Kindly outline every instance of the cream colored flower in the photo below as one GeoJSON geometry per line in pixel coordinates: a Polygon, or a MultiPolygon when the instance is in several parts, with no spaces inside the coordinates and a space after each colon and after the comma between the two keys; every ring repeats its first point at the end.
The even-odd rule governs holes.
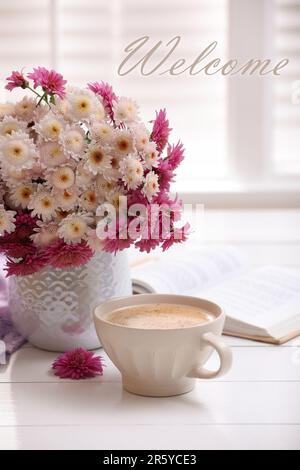
{"type": "Polygon", "coordinates": [[[102,175],[97,175],[96,180],[96,186],[99,190],[101,195],[102,195],[105,199],[107,194],[116,189],[117,185],[115,181],[109,181],[105,179],[102,175]]]}
{"type": "Polygon", "coordinates": [[[28,170],[17,170],[13,168],[2,168],[2,176],[5,181],[7,184],[7,186],[15,186],[21,183],[30,183],[32,178],[31,177],[28,170]]]}
{"type": "Polygon", "coordinates": [[[81,195],[80,200],[80,205],[82,209],[91,212],[95,211],[97,207],[99,204],[99,196],[97,191],[95,187],[91,187],[93,188],[88,189],[81,195]]]}
{"type": "Polygon", "coordinates": [[[105,148],[98,143],[92,142],[88,147],[86,153],[86,157],[85,168],[89,171],[95,175],[101,173],[99,174],[103,174],[106,170],[110,168],[111,156],[107,153],[105,148]]]}
{"type": "Polygon", "coordinates": [[[116,155],[123,157],[134,152],[134,142],[133,137],[130,131],[124,130],[120,130],[116,132],[115,137],[113,143],[113,154],[116,155]]]}
{"type": "Polygon", "coordinates": [[[23,99],[15,104],[15,113],[16,117],[22,120],[29,122],[33,120],[34,113],[36,108],[36,102],[33,98],[24,97],[23,99]]]}
{"type": "Polygon", "coordinates": [[[116,188],[107,194],[107,199],[108,203],[112,204],[116,210],[117,212],[119,209],[121,201],[120,198],[122,197],[126,197],[125,192],[118,188],[116,188]]]}
{"type": "Polygon", "coordinates": [[[43,221],[47,221],[52,219],[55,215],[57,206],[56,201],[54,197],[51,192],[46,189],[41,185],[38,186],[38,191],[33,194],[30,199],[28,206],[28,208],[32,210],[32,216],[36,216],[41,217],[43,221]]]}
{"type": "Polygon", "coordinates": [[[134,136],[135,145],[137,149],[138,152],[142,152],[147,144],[149,143],[150,134],[147,129],[143,124],[138,124],[140,125],[133,125],[131,126],[131,130],[134,136]]]}
{"type": "Polygon", "coordinates": [[[142,191],[143,193],[147,198],[149,202],[151,201],[154,196],[158,194],[159,190],[158,175],[151,171],[146,176],[144,184],[142,191]]]}
{"type": "Polygon", "coordinates": [[[14,204],[18,207],[20,206],[24,209],[28,207],[30,201],[30,197],[33,195],[36,190],[37,185],[33,183],[22,183],[15,187],[14,187],[10,194],[10,197],[14,204]]]}
{"type": "Polygon", "coordinates": [[[55,189],[53,192],[56,202],[58,207],[64,211],[68,211],[74,209],[74,207],[78,205],[78,191],[76,186],[63,190],[59,190],[55,189]]]}
{"type": "Polygon", "coordinates": [[[4,118],[6,116],[10,116],[14,115],[15,107],[15,105],[11,103],[0,103],[0,120],[4,118]]]}
{"type": "Polygon", "coordinates": [[[40,145],[39,149],[40,153],[40,162],[46,167],[56,167],[66,162],[68,159],[63,150],[63,149],[58,142],[45,142],[44,144],[40,145]]]}
{"type": "Polygon", "coordinates": [[[85,167],[83,162],[81,162],[77,165],[76,174],[76,183],[79,188],[84,188],[82,189],[89,187],[92,183],[94,179],[94,175],[86,168],[85,167]]]}
{"type": "Polygon", "coordinates": [[[119,156],[115,156],[111,155],[110,166],[105,172],[103,175],[106,180],[109,181],[118,181],[122,176],[120,169],[120,165],[121,159],[119,156]]]}
{"type": "Polygon", "coordinates": [[[141,161],[136,158],[132,156],[128,156],[120,162],[120,168],[122,176],[122,179],[126,185],[128,189],[137,189],[139,185],[143,182],[144,174],[143,167],[141,161]]]}
{"type": "Polygon", "coordinates": [[[66,243],[70,244],[82,242],[80,241],[85,238],[88,227],[88,225],[92,223],[93,219],[89,214],[79,212],[79,213],[70,214],[59,223],[58,233],[59,237],[63,239],[66,243]]]}
{"type": "Polygon", "coordinates": [[[100,99],[97,95],[95,103],[95,109],[94,114],[91,118],[92,120],[99,121],[103,121],[106,117],[106,112],[101,100],[100,99]]]}
{"type": "Polygon", "coordinates": [[[35,161],[36,157],[36,148],[32,140],[30,140],[28,134],[21,132],[15,132],[10,135],[9,134],[5,137],[0,138],[0,159],[1,163],[4,168],[9,168],[17,170],[20,170],[32,167],[35,161]]]}
{"type": "Polygon", "coordinates": [[[57,232],[58,228],[58,224],[54,222],[47,222],[37,221],[37,228],[34,229],[34,234],[30,236],[31,239],[35,245],[39,247],[43,247],[47,246],[53,242],[54,241],[58,239],[58,235],[57,232]]]}
{"type": "Polygon", "coordinates": [[[76,121],[86,121],[90,120],[97,110],[97,105],[100,103],[92,92],[88,90],[78,89],[74,89],[69,93],[67,94],[68,106],[68,116],[71,120],[76,121]]]}
{"type": "Polygon", "coordinates": [[[94,120],[90,128],[90,134],[92,139],[101,143],[105,145],[108,145],[112,143],[114,136],[114,129],[110,125],[105,122],[96,122],[94,120]]]}
{"type": "Polygon", "coordinates": [[[0,205],[0,235],[2,235],[5,233],[10,233],[14,231],[15,229],[15,217],[16,213],[17,212],[8,210],[8,211],[5,210],[3,205],[0,205]]]}
{"type": "Polygon", "coordinates": [[[75,174],[72,168],[71,168],[67,166],[62,166],[49,172],[48,180],[49,184],[55,188],[59,189],[61,190],[70,188],[74,185],[75,179],[75,174]]]}
{"type": "Polygon", "coordinates": [[[120,97],[118,101],[115,101],[113,107],[114,119],[117,125],[119,125],[122,123],[126,123],[126,124],[134,122],[138,119],[138,107],[136,103],[131,99],[124,97],[120,97]]]}
{"type": "Polygon", "coordinates": [[[0,124],[0,135],[4,136],[9,135],[10,135],[14,132],[25,132],[27,127],[27,124],[11,116],[5,116],[1,123],[0,124]]]}
{"type": "Polygon", "coordinates": [[[88,245],[95,253],[102,252],[104,244],[103,241],[98,238],[96,233],[96,229],[89,228],[87,229],[87,233],[86,240],[88,245]]]}
{"type": "Polygon", "coordinates": [[[159,157],[159,154],[156,148],[156,144],[153,142],[149,142],[151,143],[146,144],[142,153],[145,164],[147,168],[151,170],[152,168],[157,166],[159,157]]]}
{"type": "Polygon", "coordinates": [[[70,155],[76,160],[82,155],[85,149],[87,144],[84,130],[78,125],[74,125],[72,126],[67,126],[63,133],[61,137],[60,142],[65,152],[70,155]]]}
{"type": "Polygon", "coordinates": [[[35,129],[38,134],[42,136],[45,141],[57,141],[59,138],[64,128],[64,122],[52,112],[48,112],[35,126],[35,129]]]}

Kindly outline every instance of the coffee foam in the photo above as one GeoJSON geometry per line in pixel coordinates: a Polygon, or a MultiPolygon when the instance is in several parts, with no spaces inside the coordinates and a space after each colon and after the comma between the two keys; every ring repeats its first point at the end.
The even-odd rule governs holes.
{"type": "Polygon", "coordinates": [[[148,304],[122,308],[114,311],[108,315],[107,320],[112,323],[122,326],[144,329],[172,329],[185,328],[203,324],[211,321],[215,318],[213,314],[201,308],[188,305],[172,304],[162,304],[148,304]]]}

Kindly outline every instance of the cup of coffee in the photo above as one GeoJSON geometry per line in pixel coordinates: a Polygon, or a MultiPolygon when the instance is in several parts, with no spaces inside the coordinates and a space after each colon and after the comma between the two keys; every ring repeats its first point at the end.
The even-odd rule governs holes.
{"type": "Polygon", "coordinates": [[[112,300],[99,305],[94,312],[94,317],[97,334],[107,354],[121,373],[124,389],[135,394],[147,396],[171,396],[186,393],[193,389],[196,379],[212,379],[223,375],[230,369],[232,362],[232,354],[230,349],[221,337],[225,320],[225,314],[219,306],[209,301],[193,297],[173,295],[144,294],[112,300]],[[218,353],[220,360],[220,366],[218,370],[214,371],[207,370],[204,366],[214,350],[218,353]]]}

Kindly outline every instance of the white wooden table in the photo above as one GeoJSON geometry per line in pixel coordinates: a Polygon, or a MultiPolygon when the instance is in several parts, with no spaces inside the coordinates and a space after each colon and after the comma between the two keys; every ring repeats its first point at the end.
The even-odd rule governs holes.
{"type": "MultiPolygon", "coordinates": [[[[300,338],[280,347],[275,347],[233,338],[226,339],[233,348],[234,364],[232,371],[224,378],[209,382],[199,381],[194,391],[182,396],[170,398],[147,398],[135,396],[122,391],[119,373],[110,362],[103,351],[98,352],[104,357],[107,366],[103,377],[77,382],[57,379],[50,373],[50,367],[57,354],[40,351],[26,345],[13,356],[9,365],[0,369],[0,449],[221,449],[300,449],[300,338]]],[[[206,214],[205,237],[210,244],[229,242],[238,245],[250,255],[252,264],[277,263],[300,269],[300,211],[211,211],[206,214]]],[[[212,357],[208,366],[215,367],[217,358],[212,357]]]]}

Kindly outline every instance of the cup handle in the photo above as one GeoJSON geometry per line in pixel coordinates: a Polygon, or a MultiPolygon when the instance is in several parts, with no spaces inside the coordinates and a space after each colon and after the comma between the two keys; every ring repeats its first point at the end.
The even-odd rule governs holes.
{"type": "Polygon", "coordinates": [[[210,371],[207,369],[200,366],[196,366],[189,372],[188,377],[194,378],[207,379],[213,379],[224,375],[231,369],[233,359],[232,352],[230,348],[221,338],[221,337],[209,332],[204,334],[203,334],[202,338],[206,343],[214,348],[217,352],[219,356],[220,360],[220,368],[216,371],[210,371]]]}

